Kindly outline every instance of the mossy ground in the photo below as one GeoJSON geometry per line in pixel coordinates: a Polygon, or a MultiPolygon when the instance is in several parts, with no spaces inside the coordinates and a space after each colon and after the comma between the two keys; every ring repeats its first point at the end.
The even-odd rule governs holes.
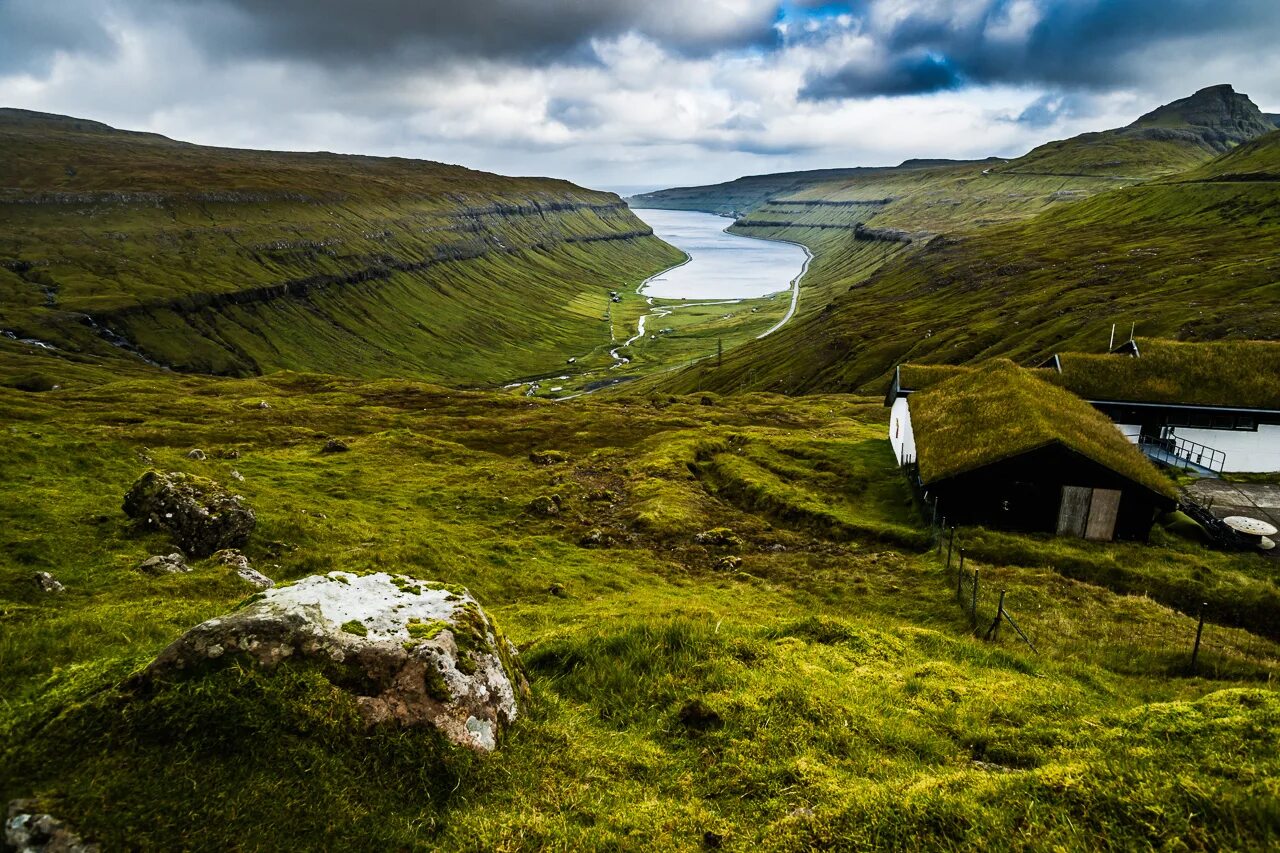
{"type": "Polygon", "coordinates": [[[0,388],[5,447],[0,480],[0,797],[35,796],[107,847],[526,849],[540,848],[803,849],[819,846],[937,849],[1262,848],[1280,832],[1277,803],[1280,647],[1227,612],[1211,617],[1197,675],[1186,668],[1196,620],[1157,602],[1168,579],[1228,596],[1276,586],[1263,557],[1218,555],[1160,532],[1152,546],[1085,544],[960,530],[980,579],[979,624],[990,623],[999,591],[1040,652],[1034,655],[1007,626],[994,642],[979,640],[891,459],[880,400],[845,396],[638,397],[553,403],[390,380],[364,382],[295,373],[232,381],[180,376],[123,378],[64,363],[63,390],[36,393],[0,388]],[[468,587],[521,650],[533,693],[497,753],[483,758],[445,750],[429,732],[362,728],[350,700],[318,672],[285,666],[274,675],[234,666],[141,695],[117,686],[190,625],[231,608],[252,590],[209,560],[187,574],[151,578],[133,567],[169,543],[130,527],[119,506],[138,473],[155,465],[232,482],[260,518],[245,554],[277,582],[333,570],[383,570],[468,587]],[[541,519],[523,511],[532,497],[561,494],[562,513],[541,519]],[[68,592],[42,595],[30,578],[51,570],[68,592]],[[568,461],[538,466],[529,454],[562,450],[568,461]],[[320,454],[329,436],[343,437],[350,453],[320,454]],[[730,530],[737,541],[694,539],[717,527],[730,530]],[[607,534],[607,548],[581,544],[595,529],[607,534]],[[715,568],[729,550],[742,561],[736,569],[715,568]]]}

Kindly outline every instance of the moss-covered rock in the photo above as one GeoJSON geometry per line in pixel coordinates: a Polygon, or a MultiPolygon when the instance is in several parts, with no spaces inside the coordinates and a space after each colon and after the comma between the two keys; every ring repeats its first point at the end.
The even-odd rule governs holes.
{"type": "Polygon", "coordinates": [[[518,697],[528,691],[515,651],[470,593],[380,572],[368,574],[333,572],[267,591],[231,613],[197,625],[163,651],[133,683],[140,690],[158,681],[198,678],[234,659],[271,670],[281,666],[316,666],[335,685],[352,694],[367,725],[433,726],[452,742],[481,752],[495,749],[500,733],[518,716],[518,697]]]}
{"type": "Polygon", "coordinates": [[[123,509],[126,514],[148,526],[169,531],[178,545],[188,554],[198,557],[208,556],[221,549],[239,547],[246,543],[256,524],[256,516],[253,510],[244,505],[240,497],[229,492],[213,480],[180,472],[163,473],[152,469],[138,479],[125,495],[123,509]]]}

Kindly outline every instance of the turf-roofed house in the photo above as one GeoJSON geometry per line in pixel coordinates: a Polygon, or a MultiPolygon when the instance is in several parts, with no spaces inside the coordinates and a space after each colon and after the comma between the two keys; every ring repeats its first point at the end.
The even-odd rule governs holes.
{"type": "Polygon", "coordinates": [[[904,365],[897,370],[886,403],[891,406],[890,439],[899,462],[911,468],[926,501],[952,524],[979,524],[1013,530],[1048,532],[1098,540],[1145,539],[1158,515],[1176,508],[1176,494],[1171,484],[1104,415],[1075,395],[1008,361],[998,360],[973,368],[946,368],[904,365]],[[911,387],[927,388],[912,394],[911,387]]]}
{"type": "Polygon", "coordinates": [[[1224,472],[1280,472],[1280,343],[1261,341],[1193,343],[1141,339],[1128,341],[1110,354],[1060,353],[1042,364],[1054,373],[1049,379],[1083,398],[1108,417],[1153,460],[1203,476],[1212,476],[1224,472]]]}

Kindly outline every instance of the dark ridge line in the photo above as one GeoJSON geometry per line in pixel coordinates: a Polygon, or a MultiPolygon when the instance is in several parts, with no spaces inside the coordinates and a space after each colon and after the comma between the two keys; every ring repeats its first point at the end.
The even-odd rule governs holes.
{"type": "Polygon", "coordinates": [[[109,335],[121,341],[127,340],[106,326],[110,322],[165,310],[186,316],[210,309],[267,302],[290,297],[305,297],[315,290],[386,280],[398,273],[416,273],[441,264],[479,259],[496,251],[511,254],[532,250],[546,250],[562,244],[622,241],[652,236],[651,228],[618,233],[572,237],[553,242],[541,241],[525,246],[502,249],[470,246],[437,246],[434,258],[418,261],[404,261],[394,258],[378,258],[378,263],[341,275],[332,274],[318,275],[233,292],[188,294],[171,299],[156,300],[99,312],[94,315],[80,314],[81,321],[91,326],[115,345],[121,345],[109,335]]]}
{"type": "Polygon", "coordinates": [[[871,206],[880,206],[890,204],[898,199],[891,197],[886,197],[879,199],[851,200],[803,200],[780,198],[773,198],[766,201],[766,205],[778,204],[783,205],[810,206],[849,207],[866,205],[871,206]]]}
{"type": "Polygon", "coordinates": [[[868,228],[863,223],[843,224],[812,224],[784,221],[757,220],[735,222],[734,227],[806,228],[813,229],[852,230],[855,240],[903,243],[911,243],[915,238],[912,234],[898,229],[882,228],[868,228]]]}

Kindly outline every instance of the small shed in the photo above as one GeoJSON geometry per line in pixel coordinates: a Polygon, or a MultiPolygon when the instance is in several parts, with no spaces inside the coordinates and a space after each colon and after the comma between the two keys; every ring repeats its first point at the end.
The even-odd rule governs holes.
{"type": "Polygon", "coordinates": [[[1176,507],[1176,493],[1171,483],[1115,427],[1110,420],[1080,398],[1007,361],[996,361],[971,369],[963,369],[909,396],[891,393],[888,402],[899,415],[891,419],[890,434],[900,461],[911,467],[927,497],[949,521],[1031,532],[1047,532],[1099,540],[1146,538],[1157,516],[1176,507]]]}

